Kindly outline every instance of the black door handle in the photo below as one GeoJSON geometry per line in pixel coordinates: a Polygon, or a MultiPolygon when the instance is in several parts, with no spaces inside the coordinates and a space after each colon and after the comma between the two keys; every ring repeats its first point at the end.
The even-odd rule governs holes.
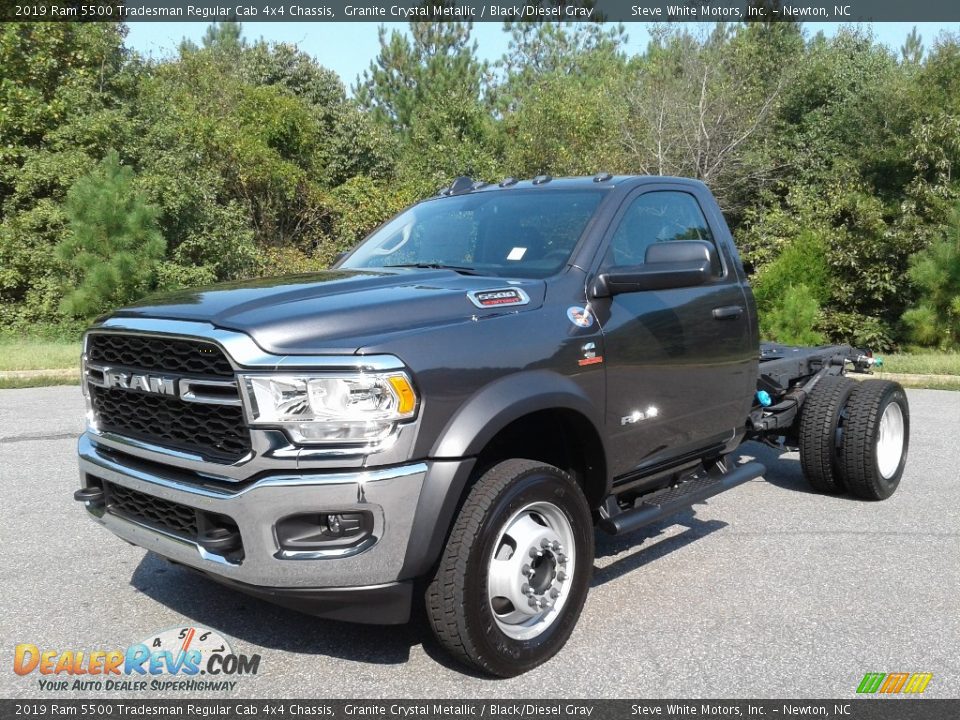
{"type": "Polygon", "coordinates": [[[731,320],[738,319],[743,315],[744,309],[742,305],[731,305],[722,307],[714,308],[712,312],[714,320],[731,320]]]}

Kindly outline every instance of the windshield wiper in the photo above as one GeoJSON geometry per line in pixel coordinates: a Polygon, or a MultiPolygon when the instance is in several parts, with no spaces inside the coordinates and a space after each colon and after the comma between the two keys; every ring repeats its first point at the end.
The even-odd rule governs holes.
{"type": "Polygon", "coordinates": [[[471,267],[444,264],[442,263],[431,262],[429,263],[407,263],[386,265],[382,267],[393,268],[410,268],[433,269],[446,269],[454,271],[464,275],[481,275],[483,274],[471,267]]]}

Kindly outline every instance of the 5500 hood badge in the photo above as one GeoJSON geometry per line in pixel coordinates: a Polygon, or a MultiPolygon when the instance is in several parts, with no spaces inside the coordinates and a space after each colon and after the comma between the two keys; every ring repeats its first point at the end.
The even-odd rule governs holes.
{"type": "Polygon", "coordinates": [[[474,305],[480,308],[527,305],[530,301],[529,296],[522,290],[518,288],[499,288],[501,289],[471,291],[467,292],[467,296],[474,305]]]}

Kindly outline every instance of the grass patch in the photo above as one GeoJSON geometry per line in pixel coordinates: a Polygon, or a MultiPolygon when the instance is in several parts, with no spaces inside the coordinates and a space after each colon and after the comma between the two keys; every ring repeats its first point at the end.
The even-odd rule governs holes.
{"type": "Polygon", "coordinates": [[[906,388],[938,390],[960,391],[960,376],[953,380],[938,380],[926,381],[898,380],[902,386],[906,388]]]}
{"type": "Polygon", "coordinates": [[[33,370],[79,368],[81,350],[81,342],[55,341],[28,339],[5,339],[0,339],[0,371],[33,370]]]}
{"type": "Polygon", "coordinates": [[[70,385],[79,386],[79,378],[75,376],[48,376],[27,378],[19,377],[0,377],[0,389],[20,389],[53,386],[70,385]]]}
{"type": "Polygon", "coordinates": [[[901,373],[960,376],[960,353],[954,352],[949,353],[925,351],[912,353],[896,353],[888,355],[881,354],[884,363],[881,371],[893,373],[901,373]]]}

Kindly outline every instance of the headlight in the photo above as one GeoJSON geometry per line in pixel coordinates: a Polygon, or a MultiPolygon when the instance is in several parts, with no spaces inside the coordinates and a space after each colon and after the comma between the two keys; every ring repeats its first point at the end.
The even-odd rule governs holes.
{"type": "Polygon", "coordinates": [[[285,428],[294,442],[356,444],[377,442],[389,436],[398,422],[412,418],[417,410],[417,396],[406,374],[393,372],[384,374],[285,374],[281,375],[241,374],[239,378],[247,398],[249,421],[255,425],[278,425],[285,428]]]}

